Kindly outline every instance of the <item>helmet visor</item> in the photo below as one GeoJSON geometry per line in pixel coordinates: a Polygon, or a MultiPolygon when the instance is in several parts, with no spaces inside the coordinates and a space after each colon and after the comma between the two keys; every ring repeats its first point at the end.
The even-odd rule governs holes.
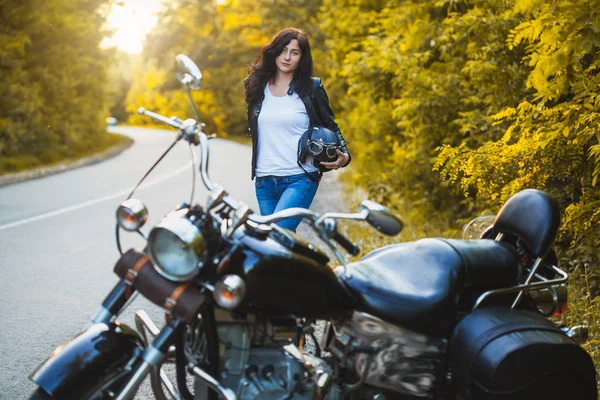
{"type": "Polygon", "coordinates": [[[317,156],[324,152],[328,158],[337,158],[337,153],[338,145],[328,145],[312,140],[308,140],[308,150],[313,156],[317,156]]]}

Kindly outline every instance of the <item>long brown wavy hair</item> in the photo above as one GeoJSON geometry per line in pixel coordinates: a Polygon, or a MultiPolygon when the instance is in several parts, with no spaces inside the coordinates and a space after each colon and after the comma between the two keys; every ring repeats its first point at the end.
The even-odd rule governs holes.
{"type": "Polygon", "coordinates": [[[311,88],[311,78],[313,74],[313,61],[308,38],[305,32],[296,28],[285,28],[274,36],[270,43],[262,48],[256,60],[249,68],[249,75],[244,82],[245,90],[245,100],[248,105],[255,104],[263,99],[265,85],[276,76],[277,70],[275,59],[281,54],[284,48],[294,39],[298,41],[301,52],[301,59],[297,68],[294,73],[293,81],[294,89],[298,94],[302,94],[311,88]]]}

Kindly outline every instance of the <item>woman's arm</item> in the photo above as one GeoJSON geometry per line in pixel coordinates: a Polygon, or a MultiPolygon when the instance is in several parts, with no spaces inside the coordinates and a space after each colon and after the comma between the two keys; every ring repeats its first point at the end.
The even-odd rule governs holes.
{"type": "Polygon", "coordinates": [[[319,80],[319,85],[315,89],[314,96],[316,104],[315,105],[324,126],[334,132],[338,138],[338,141],[340,145],[340,151],[338,151],[338,158],[336,161],[328,163],[324,162],[321,164],[328,168],[335,169],[347,166],[352,158],[347,148],[346,143],[338,126],[335,121],[333,112],[329,104],[329,100],[326,92],[321,82],[319,80]]]}

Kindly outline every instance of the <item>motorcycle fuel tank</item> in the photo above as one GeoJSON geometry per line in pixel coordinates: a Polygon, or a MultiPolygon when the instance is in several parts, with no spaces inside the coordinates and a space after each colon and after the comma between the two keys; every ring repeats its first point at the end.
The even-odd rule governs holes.
{"type": "Polygon", "coordinates": [[[345,311],[351,311],[355,305],[354,300],[333,271],[327,264],[329,258],[315,246],[289,231],[275,226],[270,232],[262,234],[250,233],[246,231],[237,234],[238,245],[234,246],[218,270],[218,275],[235,274],[245,279],[246,293],[243,303],[236,310],[243,312],[252,312],[256,310],[274,317],[285,317],[324,318],[345,311]]]}

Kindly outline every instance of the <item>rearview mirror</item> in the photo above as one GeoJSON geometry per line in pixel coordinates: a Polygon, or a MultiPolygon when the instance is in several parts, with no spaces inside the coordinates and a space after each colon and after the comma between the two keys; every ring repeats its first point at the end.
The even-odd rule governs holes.
{"type": "Polygon", "coordinates": [[[179,80],[183,85],[188,87],[192,89],[200,89],[200,82],[202,78],[202,74],[199,68],[190,58],[183,54],[176,55],[176,61],[178,66],[182,73],[178,73],[177,76],[179,80]]]}
{"type": "Polygon", "coordinates": [[[359,208],[359,212],[366,212],[366,221],[377,230],[382,233],[389,236],[394,236],[400,233],[403,228],[403,222],[385,207],[375,202],[368,200],[361,201],[359,208]]]}

